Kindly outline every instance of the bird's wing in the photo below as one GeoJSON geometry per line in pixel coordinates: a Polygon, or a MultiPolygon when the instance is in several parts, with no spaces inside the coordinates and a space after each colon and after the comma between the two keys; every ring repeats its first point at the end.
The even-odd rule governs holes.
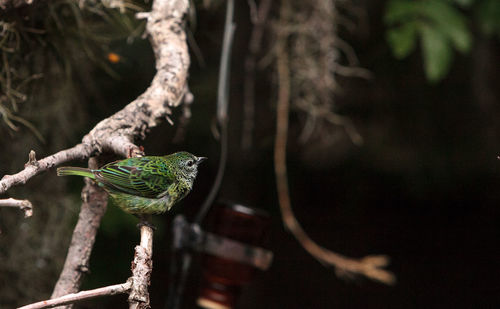
{"type": "Polygon", "coordinates": [[[155,162],[147,161],[136,165],[130,164],[124,164],[122,160],[117,162],[108,164],[94,173],[97,180],[110,190],[144,197],[155,198],[164,193],[173,182],[173,180],[170,173],[164,173],[160,169],[150,167],[155,162]]]}

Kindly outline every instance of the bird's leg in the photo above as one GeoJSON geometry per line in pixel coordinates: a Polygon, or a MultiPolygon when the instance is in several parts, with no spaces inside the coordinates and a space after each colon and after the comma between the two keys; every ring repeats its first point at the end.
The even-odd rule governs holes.
{"type": "Polygon", "coordinates": [[[140,221],[137,225],[138,228],[140,229],[141,226],[145,226],[149,227],[154,230],[156,230],[156,227],[152,225],[152,216],[150,215],[139,214],[135,216],[138,217],[140,221]]]}

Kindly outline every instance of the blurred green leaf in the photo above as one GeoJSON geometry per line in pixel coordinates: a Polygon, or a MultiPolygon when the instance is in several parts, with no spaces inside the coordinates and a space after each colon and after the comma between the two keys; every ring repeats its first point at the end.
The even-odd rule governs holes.
{"type": "MultiPolygon", "coordinates": [[[[387,6],[384,20],[387,25],[391,26],[387,31],[387,40],[395,57],[401,59],[409,55],[415,48],[418,34],[421,39],[425,73],[429,81],[435,82],[443,78],[449,70],[453,56],[452,48],[464,53],[468,52],[472,45],[472,36],[467,24],[467,17],[454,5],[471,5],[475,0],[423,0],[419,1],[401,0],[391,0],[387,6]]],[[[500,4],[500,0],[487,0],[492,1],[500,4]]]]}
{"type": "Polygon", "coordinates": [[[394,25],[392,24],[408,21],[408,18],[414,18],[417,10],[416,8],[419,3],[414,1],[400,0],[390,0],[386,8],[384,18],[384,22],[388,25],[394,25]]]}
{"type": "Polygon", "coordinates": [[[453,55],[449,43],[447,42],[445,34],[434,29],[426,25],[423,25],[419,28],[421,36],[425,72],[428,80],[432,82],[436,82],[440,80],[448,73],[453,55]]]}
{"type": "Polygon", "coordinates": [[[474,0],[450,0],[452,1],[459,5],[459,6],[464,7],[469,7],[476,1],[474,0]]]}
{"type": "Polygon", "coordinates": [[[391,29],[387,31],[387,39],[395,57],[401,59],[406,57],[415,49],[416,43],[416,33],[417,35],[416,23],[410,22],[397,27],[391,29]]]}
{"type": "Polygon", "coordinates": [[[469,51],[471,46],[472,41],[471,34],[467,26],[467,22],[465,16],[457,9],[451,5],[441,0],[428,0],[417,2],[420,4],[418,7],[420,15],[424,20],[428,19],[430,25],[431,25],[448,37],[458,51],[463,52],[469,51]]]}
{"type": "Polygon", "coordinates": [[[476,19],[477,17],[481,30],[487,35],[492,35],[496,34],[500,38],[500,0],[484,0],[480,2],[477,8],[476,15],[476,19]]]}

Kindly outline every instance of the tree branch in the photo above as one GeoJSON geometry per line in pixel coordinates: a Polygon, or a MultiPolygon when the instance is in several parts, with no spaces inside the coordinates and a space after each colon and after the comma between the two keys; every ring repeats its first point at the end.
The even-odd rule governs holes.
{"type": "Polygon", "coordinates": [[[149,308],[149,298],[148,287],[150,284],[150,277],[152,270],[152,263],[153,229],[147,225],[142,225],[140,230],[141,232],[141,238],[140,245],[135,247],[135,252],[134,259],[132,263],[132,277],[129,279],[132,284],[130,294],[128,300],[130,309],[141,309],[149,308]]]}
{"type": "MultiPolygon", "coordinates": [[[[134,144],[135,139],[144,138],[148,130],[155,126],[163,119],[170,121],[171,108],[179,105],[187,91],[187,80],[190,61],[183,24],[183,18],[187,12],[189,5],[189,0],[155,0],[150,13],[138,13],[137,18],[147,18],[146,31],[148,35],[155,55],[157,72],[153,79],[149,88],[135,100],[113,115],[101,121],[82,139],[82,143],[37,161],[34,152],[30,153],[30,160],[20,172],[12,175],[5,175],[0,181],[0,195],[15,185],[24,184],[32,177],[44,171],[71,160],[82,160],[109,151],[127,157],[143,155],[142,149],[134,144]]],[[[83,273],[87,270],[88,260],[99,223],[106,206],[106,195],[88,182],[82,194],[84,202],[68,253],[64,268],[54,290],[52,298],[78,290],[83,273]]],[[[147,294],[147,284],[138,284],[146,287],[147,294]]]]}
{"type": "MultiPolygon", "coordinates": [[[[86,185],[82,190],[82,204],[78,220],[74,230],[63,269],[53,291],[51,298],[57,298],[70,293],[74,293],[78,291],[85,273],[89,271],[89,262],[90,256],[101,219],[105,212],[107,207],[108,194],[93,181],[85,178],[86,185]]],[[[97,169],[97,160],[93,158],[89,160],[89,168],[97,169]]]]}
{"type": "Polygon", "coordinates": [[[30,217],[32,216],[33,212],[33,208],[31,202],[28,200],[18,200],[11,198],[7,199],[0,199],[0,207],[15,207],[20,209],[24,211],[24,214],[25,218],[30,217]]]}
{"type": "Polygon", "coordinates": [[[185,34],[182,23],[190,2],[186,0],[157,0],[153,3],[152,12],[139,14],[138,17],[147,18],[146,30],[156,57],[156,66],[157,72],[153,79],[149,88],[135,100],[113,115],[97,124],[83,139],[82,143],[35,162],[37,164],[29,164],[17,174],[4,176],[0,182],[0,194],[5,193],[12,185],[24,184],[32,177],[46,170],[68,161],[78,159],[82,160],[99,154],[107,150],[126,157],[142,155],[143,151],[133,143],[135,138],[143,139],[147,131],[158,124],[163,119],[170,120],[171,107],[179,106],[186,91],[188,70],[190,63],[185,34]]]}
{"type": "Polygon", "coordinates": [[[58,306],[70,304],[81,301],[95,298],[105,296],[127,293],[130,291],[131,284],[128,280],[126,283],[118,284],[86,291],[82,291],[77,293],[68,294],[54,299],[46,300],[20,307],[17,309],[35,309],[52,308],[58,306]]]}
{"type": "MultiPolygon", "coordinates": [[[[142,149],[134,144],[135,139],[144,138],[148,130],[164,119],[170,122],[171,107],[179,106],[187,90],[187,79],[190,62],[183,25],[183,18],[189,7],[189,0],[155,0],[151,12],[138,14],[137,18],[147,18],[146,31],[148,35],[155,55],[157,72],[153,79],[149,88],[135,100],[113,115],[101,121],[82,139],[82,143],[37,161],[34,156],[34,152],[30,154],[30,159],[23,170],[13,175],[6,175],[0,181],[0,194],[4,193],[12,186],[25,183],[33,176],[70,160],[83,159],[98,155],[107,150],[126,157],[143,155],[142,149]]],[[[83,274],[88,270],[88,262],[100,220],[105,211],[107,200],[107,194],[87,179],[87,183],[82,192],[83,203],[78,222],[76,226],[63,270],[52,294],[53,299],[69,293],[76,292],[79,288],[83,274]]],[[[131,290],[129,300],[131,308],[144,308],[149,307],[148,287],[152,268],[152,242],[153,232],[150,227],[144,225],[141,229],[141,245],[137,247],[132,265],[131,290]]],[[[92,158],[88,165],[96,165],[92,158]]]]}
{"type": "MultiPolygon", "coordinates": [[[[73,258],[69,258],[76,256],[78,261],[78,256],[73,253],[79,250],[85,251],[84,255],[88,258],[85,263],[88,263],[88,259],[91,247],[81,248],[79,244],[73,246],[73,241],[77,233],[78,228],[75,228],[72,243],[64,269],[68,270],[68,274],[62,273],[55,290],[51,299],[35,303],[18,308],[19,309],[34,309],[49,308],[61,306],[57,308],[72,308],[74,303],[80,301],[103,296],[125,293],[129,293],[128,301],[131,309],[142,309],[149,308],[150,303],[148,289],[150,282],[150,277],[152,270],[152,260],[153,230],[151,226],[142,224],[140,245],[136,246],[135,251],[134,259],[131,266],[132,276],[124,283],[76,293],[69,292],[65,293],[63,288],[78,289],[79,283],[75,285],[75,279],[81,279],[84,268],[88,270],[87,265],[79,264],[76,269],[68,264],[76,265],[73,258]]],[[[93,242],[95,235],[88,235],[93,242]]]]}
{"type": "Polygon", "coordinates": [[[62,163],[69,161],[88,158],[92,154],[92,149],[87,145],[83,144],[80,144],[68,149],[60,151],[52,155],[38,161],[36,159],[33,151],[30,152],[30,158],[28,162],[23,170],[13,175],[5,175],[0,181],[0,194],[4,193],[12,186],[20,184],[24,184],[31,178],[36,175],[62,163]]]}

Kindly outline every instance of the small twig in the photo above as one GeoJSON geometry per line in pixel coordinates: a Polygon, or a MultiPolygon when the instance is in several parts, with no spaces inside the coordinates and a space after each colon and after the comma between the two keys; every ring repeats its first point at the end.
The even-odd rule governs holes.
{"type": "MultiPolygon", "coordinates": [[[[355,51],[354,52],[354,48],[345,41],[336,35],[332,38],[334,38],[334,45],[344,52],[346,56],[349,65],[352,66],[358,66],[359,64],[360,63],[355,51]]],[[[336,14],[336,18],[339,19],[339,14],[336,14]]]]}
{"type": "Polygon", "coordinates": [[[0,199],[0,207],[15,207],[20,209],[24,211],[24,214],[25,218],[30,217],[31,217],[33,213],[33,209],[32,204],[29,200],[19,200],[11,198],[7,198],[9,199],[0,199]]]}
{"type": "Polygon", "coordinates": [[[135,252],[134,259],[132,263],[132,277],[128,280],[132,283],[130,294],[128,300],[130,309],[138,309],[149,308],[149,297],[148,288],[153,265],[152,256],[153,250],[153,228],[147,225],[141,225],[140,231],[141,236],[140,245],[135,247],[135,252]]]}
{"type": "Polygon", "coordinates": [[[252,22],[253,23],[259,22],[258,21],[259,17],[258,14],[257,5],[255,1],[256,0],[247,0],[247,3],[249,7],[250,11],[250,18],[252,22]]]}
{"type": "Polygon", "coordinates": [[[20,184],[24,184],[32,177],[55,166],[71,160],[83,159],[89,156],[91,152],[91,147],[83,144],[79,144],[73,147],[56,153],[52,155],[37,161],[28,162],[23,170],[13,175],[5,175],[0,181],[0,194],[4,193],[12,186],[20,184]],[[35,162],[37,164],[31,164],[35,162]]]}
{"type": "Polygon", "coordinates": [[[127,293],[129,292],[132,284],[128,281],[124,283],[108,286],[86,291],[82,291],[77,293],[68,294],[54,299],[46,300],[20,307],[17,309],[36,309],[51,308],[64,305],[71,304],[81,301],[95,298],[104,296],[108,296],[127,293]]]}
{"type": "Polygon", "coordinates": [[[345,66],[338,63],[337,62],[334,66],[334,68],[336,73],[345,77],[356,77],[364,79],[369,79],[373,77],[373,73],[370,71],[366,69],[359,67],[349,66],[345,66]]]}
{"type": "MultiPolygon", "coordinates": [[[[295,104],[296,107],[302,110],[307,113],[311,119],[315,119],[320,118],[325,120],[332,124],[343,127],[346,133],[354,144],[358,146],[362,145],[364,141],[363,138],[357,130],[350,118],[337,114],[323,106],[312,106],[309,104],[302,104],[298,103],[300,104],[295,104]]],[[[306,134],[312,134],[313,125],[309,126],[311,127],[307,126],[303,133],[304,137],[300,137],[303,142],[307,139],[306,134]]]]}
{"type": "Polygon", "coordinates": [[[230,60],[234,33],[236,26],[233,21],[234,11],[234,4],[233,0],[229,0],[227,3],[224,32],[219,74],[217,94],[217,118],[219,125],[227,121],[228,116],[227,113],[229,101],[228,99],[229,93],[230,60]]]}

